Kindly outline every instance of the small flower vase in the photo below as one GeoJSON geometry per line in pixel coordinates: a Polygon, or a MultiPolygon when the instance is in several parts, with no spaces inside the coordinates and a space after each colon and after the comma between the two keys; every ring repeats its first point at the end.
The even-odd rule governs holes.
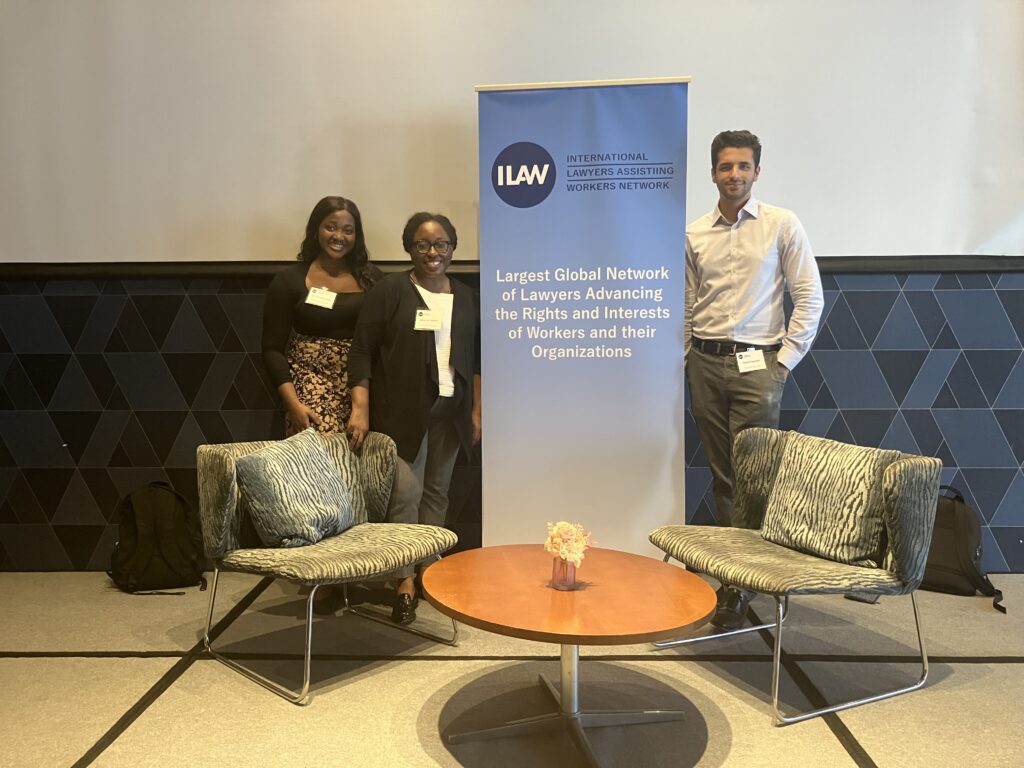
{"type": "Polygon", "coordinates": [[[559,557],[553,557],[552,570],[551,585],[554,589],[565,591],[576,589],[576,566],[571,561],[563,559],[559,557]]]}

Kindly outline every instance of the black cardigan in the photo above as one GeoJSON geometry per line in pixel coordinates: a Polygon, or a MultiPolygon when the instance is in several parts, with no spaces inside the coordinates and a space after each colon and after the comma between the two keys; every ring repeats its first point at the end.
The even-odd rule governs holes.
{"type": "MultiPolygon", "coordinates": [[[[349,360],[349,383],[354,385],[365,379],[370,380],[370,429],[390,435],[395,440],[399,456],[413,462],[428,427],[428,415],[438,396],[438,373],[433,331],[414,331],[416,310],[427,308],[410,278],[411,270],[387,275],[366,294],[355,332],[349,360]]],[[[461,442],[467,453],[472,447],[473,376],[480,373],[480,328],[478,299],[473,288],[450,278],[453,300],[450,365],[455,369],[456,425],[461,442]]]]}

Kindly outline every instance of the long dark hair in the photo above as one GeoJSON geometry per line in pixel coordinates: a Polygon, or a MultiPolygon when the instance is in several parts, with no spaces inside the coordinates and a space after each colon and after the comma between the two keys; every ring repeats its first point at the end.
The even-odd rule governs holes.
{"type": "Polygon", "coordinates": [[[307,263],[312,262],[320,253],[318,230],[325,217],[343,209],[352,215],[355,226],[355,243],[352,249],[344,258],[344,263],[364,291],[372,287],[382,276],[381,271],[369,262],[369,255],[365,242],[360,212],[355,202],[339,196],[328,196],[321,199],[314,207],[309,217],[305,230],[305,235],[296,258],[307,263]]]}

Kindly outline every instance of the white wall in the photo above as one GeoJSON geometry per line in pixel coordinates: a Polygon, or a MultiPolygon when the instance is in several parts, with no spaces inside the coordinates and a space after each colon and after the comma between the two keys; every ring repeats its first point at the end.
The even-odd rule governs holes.
{"type": "Polygon", "coordinates": [[[476,259],[476,85],[692,75],[690,96],[689,219],[714,205],[707,146],[717,130],[747,127],[759,134],[765,146],[759,195],[799,212],[819,255],[1024,254],[1024,0],[732,0],[661,0],[633,3],[574,0],[351,2],[324,0],[0,0],[0,262],[163,261],[286,259],[294,256],[309,209],[324,194],[350,195],[363,209],[370,250],[376,259],[402,259],[399,234],[407,215],[422,208],[449,213],[461,231],[459,258],[476,259]]]}

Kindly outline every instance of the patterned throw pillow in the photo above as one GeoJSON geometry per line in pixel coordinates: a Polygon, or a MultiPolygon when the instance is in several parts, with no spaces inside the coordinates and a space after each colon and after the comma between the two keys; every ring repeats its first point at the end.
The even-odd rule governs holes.
{"type": "Polygon", "coordinates": [[[237,459],[235,463],[240,490],[248,507],[253,524],[264,544],[270,547],[294,547],[313,544],[324,538],[341,533],[353,524],[353,513],[351,501],[337,469],[328,457],[321,440],[314,429],[310,428],[289,438],[237,459]]]}
{"type": "Polygon", "coordinates": [[[779,470],[769,497],[762,526],[763,539],[809,554],[852,565],[879,567],[883,561],[885,547],[883,515],[882,477],[886,467],[901,457],[900,451],[861,447],[792,432],[787,434],[779,470]]]}

